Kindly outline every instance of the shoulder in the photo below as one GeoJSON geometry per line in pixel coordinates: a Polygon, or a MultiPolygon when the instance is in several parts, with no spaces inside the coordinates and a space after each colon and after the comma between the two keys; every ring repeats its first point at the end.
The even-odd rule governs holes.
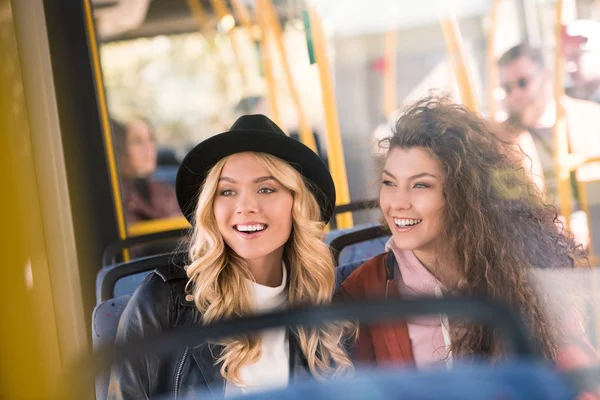
{"type": "Polygon", "coordinates": [[[392,253],[382,253],[368,260],[353,271],[343,283],[341,286],[340,292],[342,297],[348,297],[352,298],[357,297],[362,297],[370,294],[382,284],[384,285],[387,278],[386,269],[386,260],[392,253]]]}
{"type": "Polygon", "coordinates": [[[185,289],[188,279],[184,270],[180,267],[170,265],[158,268],[146,276],[146,277],[131,297],[121,319],[120,330],[127,332],[142,332],[150,330],[167,330],[173,325],[173,315],[182,307],[196,308],[194,303],[185,300],[185,289]]]}

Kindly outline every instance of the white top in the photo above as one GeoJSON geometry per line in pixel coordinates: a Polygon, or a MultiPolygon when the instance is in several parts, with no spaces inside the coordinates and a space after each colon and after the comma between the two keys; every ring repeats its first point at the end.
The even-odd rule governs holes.
{"type": "MultiPolygon", "coordinates": [[[[287,387],[289,380],[289,341],[286,328],[278,328],[261,332],[261,355],[257,362],[245,366],[240,369],[240,377],[244,385],[238,386],[230,382],[226,382],[225,397],[246,393],[250,393],[268,389],[287,387]]],[[[286,289],[287,277],[286,265],[282,265],[283,275],[281,285],[277,287],[270,287],[261,285],[253,281],[246,279],[246,286],[258,313],[284,308],[287,304],[288,297],[286,289]]]]}

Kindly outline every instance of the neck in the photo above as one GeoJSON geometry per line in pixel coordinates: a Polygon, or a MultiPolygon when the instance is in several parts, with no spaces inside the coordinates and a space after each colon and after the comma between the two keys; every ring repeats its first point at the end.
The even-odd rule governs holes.
{"type": "Polygon", "coordinates": [[[283,256],[283,251],[281,250],[264,257],[258,259],[246,260],[248,268],[255,282],[261,285],[271,287],[276,287],[280,286],[283,278],[282,266],[283,256]]]}
{"type": "Polygon", "coordinates": [[[456,288],[461,278],[458,267],[458,262],[446,252],[442,252],[431,250],[413,250],[414,254],[427,270],[441,282],[447,288],[456,288]]]}

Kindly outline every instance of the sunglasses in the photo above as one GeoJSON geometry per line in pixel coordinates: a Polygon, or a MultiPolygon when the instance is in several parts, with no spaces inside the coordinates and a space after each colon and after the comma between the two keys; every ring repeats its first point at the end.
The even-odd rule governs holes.
{"type": "Polygon", "coordinates": [[[523,89],[527,87],[531,81],[531,77],[522,77],[512,83],[508,83],[502,84],[502,87],[508,96],[512,90],[514,86],[518,87],[521,89],[523,89]]]}

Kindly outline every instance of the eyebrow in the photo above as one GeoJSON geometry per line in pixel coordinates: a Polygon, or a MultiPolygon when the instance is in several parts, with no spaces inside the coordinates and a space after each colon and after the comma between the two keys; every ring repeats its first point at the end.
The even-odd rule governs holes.
{"type": "MultiPolygon", "coordinates": [[[[424,172],[412,176],[407,179],[412,180],[417,179],[423,177],[428,177],[437,178],[436,176],[430,173],[424,172]]],[[[395,176],[388,171],[384,169],[382,173],[386,174],[395,179],[397,179],[395,176]]]]}
{"type": "MultiPolygon", "coordinates": [[[[253,183],[260,183],[271,180],[275,180],[276,179],[272,176],[263,176],[253,180],[253,183]]],[[[219,181],[225,181],[234,184],[238,183],[235,179],[225,176],[219,177],[219,181]]]]}

